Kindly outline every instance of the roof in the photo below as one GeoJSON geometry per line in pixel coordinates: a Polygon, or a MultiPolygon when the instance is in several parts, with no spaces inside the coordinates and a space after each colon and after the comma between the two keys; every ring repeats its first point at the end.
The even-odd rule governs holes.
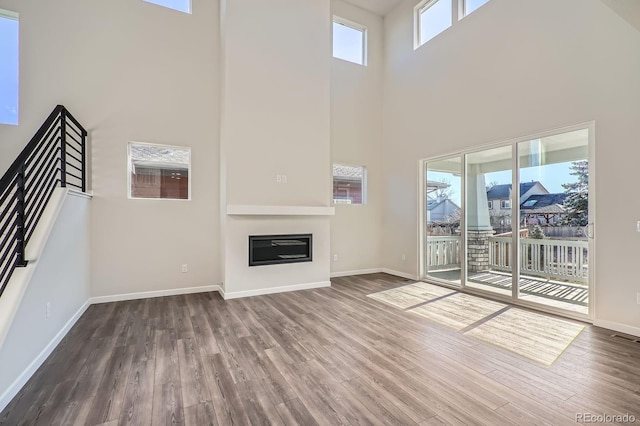
{"type": "MultiPolygon", "coordinates": [[[[506,199],[510,198],[512,186],[511,184],[503,184],[499,185],[495,185],[487,191],[487,199],[490,200],[502,199],[506,199]]],[[[537,181],[533,181],[531,182],[525,182],[520,184],[520,195],[524,194],[527,192],[537,184],[541,183],[537,181]]]]}
{"type": "Polygon", "coordinates": [[[342,165],[338,164],[333,164],[333,176],[348,179],[360,180],[363,176],[363,167],[349,166],[342,165]]]}
{"type": "Polygon", "coordinates": [[[145,163],[183,165],[188,165],[190,161],[190,151],[186,148],[177,148],[137,144],[131,144],[130,149],[131,158],[134,163],[141,164],[145,163]]]}
{"type": "Polygon", "coordinates": [[[554,205],[545,206],[538,208],[523,210],[522,212],[526,215],[551,214],[558,214],[565,213],[566,209],[562,205],[558,204],[552,204],[554,205]]]}
{"type": "Polygon", "coordinates": [[[563,204],[569,194],[565,193],[554,193],[552,194],[536,194],[529,197],[526,201],[522,203],[520,209],[525,212],[550,213],[557,213],[564,212],[563,204]]]}
{"type": "Polygon", "coordinates": [[[427,181],[427,192],[430,192],[439,189],[449,188],[447,187],[451,186],[447,183],[438,181],[428,180],[427,181]]]}
{"type": "Polygon", "coordinates": [[[435,200],[429,200],[427,206],[427,210],[431,211],[442,204],[446,204],[444,203],[450,204],[456,209],[460,209],[460,207],[454,202],[450,199],[446,198],[439,201],[435,200]]]}

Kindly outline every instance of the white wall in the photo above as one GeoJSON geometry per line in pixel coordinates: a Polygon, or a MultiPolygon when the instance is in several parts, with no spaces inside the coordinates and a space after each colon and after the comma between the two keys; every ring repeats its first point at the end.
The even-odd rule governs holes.
{"type": "Polygon", "coordinates": [[[382,171],[381,160],[383,120],[382,113],[383,19],[379,16],[339,0],[332,0],[331,5],[331,14],[365,26],[367,30],[368,52],[367,67],[339,59],[333,58],[331,65],[331,158],[334,163],[367,167],[368,174],[367,205],[336,205],[336,214],[331,220],[331,253],[338,256],[338,260],[331,263],[331,274],[341,274],[350,272],[377,269],[381,268],[381,259],[380,255],[382,222],[382,171]]]}
{"type": "Polygon", "coordinates": [[[385,73],[385,138],[383,151],[386,199],[383,259],[385,267],[417,274],[417,181],[418,160],[480,145],[592,120],[596,122],[596,182],[597,196],[596,319],[638,329],[640,325],[640,306],[636,304],[636,292],[640,292],[635,265],[640,241],[635,225],[640,209],[640,199],[629,195],[640,147],[637,141],[637,119],[640,113],[640,32],[597,0],[535,1],[493,0],[417,50],[413,51],[413,0],[406,0],[385,17],[387,59],[385,73]],[[407,253],[407,262],[402,262],[401,253],[407,253]]]}
{"type": "Polygon", "coordinates": [[[217,1],[193,0],[193,15],[188,15],[139,0],[112,0],[105,2],[74,0],[47,1],[0,0],[0,8],[20,12],[20,126],[0,126],[1,153],[0,169],[4,170],[57,103],[65,104],[90,132],[93,159],[92,295],[97,296],[217,284],[220,279],[218,235],[218,73],[219,26],[217,1]],[[127,199],[127,145],[128,141],[137,141],[192,146],[192,201],[144,201],[127,199]],[[180,273],[183,262],[190,266],[187,274],[180,273]]]}
{"type": "Polygon", "coordinates": [[[329,117],[330,105],[330,24],[328,0],[301,1],[297,0],[235,0],[225,2],[223,16],[224,34],[222,126],[222,138],[226,175],[226,201],[230,204],[328,206],[330,201],[329,117]],[[276,181],[276,174],[286,174],[288,183],[279,185],[276,181]]]}
{"type": "Polygon", "coordinates": [[[331,197],[330,136],[330,17],[329,0],[304,1],[294,0],[234,0],[222,2],[221,22],[223,30],[222,55],[221,154],[222,231],[224,238],[224,295],[255,294],[271,291],[275,288],[313,283],[325,285],[329,279],[329,220],[325,217],[262,216],[228,217],[223,213],[225,205],[329,206],[331,197]],[[313,233],[314,257],[311,263],[248,268],[248,234],[256,234],[313,233]],[[287,183],[277,183],[277,174],[287,176],[287,183]]]}
{"type": "MultiPolygon", "coordinates": [[[[0,351],[0,411],[13,395],[3,398],[3,394],[7,391],[14,393],[19,390],[23,383],[11,389],[11,386],[38,356],[87,302],[90,292],[89,284],[90,244],[90,220],[91,200],[75,195],[66,195],[57,220],[38,260],[30,264],[35,270],[0,351]],[[46,319],[46,305],[49,301],[51,305],[50,317],[46,319]]],[[[34,371],[30,371],[24,378],[28,379],[34,371]]]]}

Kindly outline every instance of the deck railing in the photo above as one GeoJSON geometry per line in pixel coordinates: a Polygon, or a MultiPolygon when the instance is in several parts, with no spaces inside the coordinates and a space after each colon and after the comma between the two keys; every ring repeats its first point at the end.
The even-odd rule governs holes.
{"type": "MultiPolygon", "coordinates": [[[[520,270],[522,274],[547,278],[553,278],[579,282],[587,282],[588,276],[588,242],[584,241],[520,238],[520,270]]],[[[456,268],[460,268],[460,236],[428,236],[427,241],[427,260],[428,270],[433,271],[456,268]]],[[[489,237],[489,268],[494,270],[511,271],[515,265],[512,261],[511,247],[513,242],[511,237],[489,237]]]]}
{"type": "MultiPolygon", "coordinates": [[[[558,278],[578,282],[587,282],[588,274],[588,241],[537,239],[520,239],[520,271],[524,274],[549,278],[558,278]]],[[[489,263],[492,269],[510,271],[514,265],[510,260],[512,239],[508,237],[490,237],[489,263]]]]}
{"type": "Polygon", "coordinates": [[[433,237],[429,236],[427,239],[427,262],[430,271],[448,269],[459,267],[460,263],[460,238],[456,236],[441,236],[433,237]]]}

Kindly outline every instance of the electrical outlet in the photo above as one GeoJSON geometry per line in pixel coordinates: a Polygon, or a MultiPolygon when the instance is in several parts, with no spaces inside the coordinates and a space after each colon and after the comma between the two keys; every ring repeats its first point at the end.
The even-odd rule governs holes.
{"type": "Polygon", "coordinates": [[[406,254],[402,254],[401,259],[402,257],[402,261],[406,261],[406,254]]]}
{"type": "Polygon", "coordinates": [[[45,312],[45,316],[47,319],[50,318],[51,314],[51,302],[47,302],[46,305],[45,312]]]}
{"type": "Polygon", "coordinates": [[[640,221],[637,221],[637,232],[640,232],[640,221]]]}
{"type": "Polygon", "coordinates": [[[187,273],[188,271],[188,265],[186,264],[182,264],[181,271],[183,273],[187,273]]]}
{"type": "Polygon", "coordinates": [[[334,262],[338,261],[338,254],[334,254],[333,256],[333,260],[334,262]]]}

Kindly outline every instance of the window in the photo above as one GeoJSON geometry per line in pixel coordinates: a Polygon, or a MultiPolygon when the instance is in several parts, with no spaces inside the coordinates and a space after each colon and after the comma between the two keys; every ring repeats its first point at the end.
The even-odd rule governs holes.
{"type": "Polygon", "coordinates": [[[335,204],[366,204],[366,167],[346,166],[347,165],[333,164],[333,199],[335,204]]]}
{"type": "Polygon", "coordinates": [[[333,57],[366,66],[366,28],[355,23],[334,16],[333,23],[333,57]]]}
{"type": "Polygon", "coordinates": [[[538,200],[528,200],[523,203],[524,208],[525,207],[531,207],[535,205],[536,204],[538,200]]]}
{"type": "Polygon", "coordinates": [[[473,12],[480,7],[489,1],[490,0],[464,0],[463,5],[464,9],[463,12],[463,16],[466,16],[473,12]]]}
{"type": "Polygon", "coordinates": [[[422,45],[451,26],[453,13],[452,8],[452,0],[429,0],[420,4],[415,8],[416,16],[416,48],[422,45]]]}
{"type": "Polygon", "coordinates": [[[148,144],[144,143],[129,143],[129,197],[147,199],[190,199],[190,148],[148,144]]]}
{"type": "Polygon", "coordinates": [[[489,210],[493,209],[493,202],[494,201],[490,200],[488,202],[488,209],[491,209],[489,210]]]}
{"type": "Polygon", "coordinates": [[[144,0],[144,1],[175,10],[189,14],[191,14],[192,7],[191,4],[191,0],[144,0]]]}
{"type": "Polygon", "coordinates": [[[18,71],[19,63],[19,27],[18,14],[0,9],[0,124],[18,125],[18,99],[19,87],[18,83],[19,79],[18,71]]]}
{"type": "Polygon", "coordinates": [[[504,209],[510,209],[511,207],[511,201],[509,200],[501,200],[501,208],[504,209]]]}

